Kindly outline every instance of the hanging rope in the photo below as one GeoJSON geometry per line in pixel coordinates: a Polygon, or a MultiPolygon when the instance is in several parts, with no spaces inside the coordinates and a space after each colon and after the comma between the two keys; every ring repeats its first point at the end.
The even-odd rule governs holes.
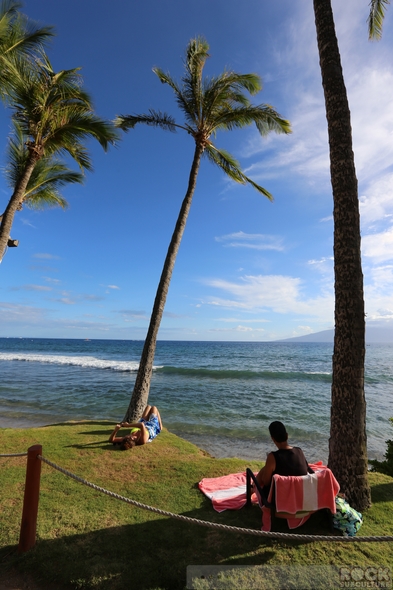
{"type": "Polygon", "coordinates": [[[205,521],[190,517],[173,513],[153,507],[125,497],[94,484],[72,473],[40,455],[37,456],[40,460],[69,477],[80,483],[109,496],[140,508],[149,511],[178,520],[198,525],[222,530],[232,532],[272,538],[307,541],[342,542],[389,542],[393,541],[393,536],[369,537],[326,536],[272,532],[268,532],[254,529],[250,529],[205,521]]]}
{"type": "Polygon", "coordinates": [[[12,457],[27,456],[27,452],[23,452],[25,453],[20,453],[4,454],[0,454],[0,457],[12,457]]]}

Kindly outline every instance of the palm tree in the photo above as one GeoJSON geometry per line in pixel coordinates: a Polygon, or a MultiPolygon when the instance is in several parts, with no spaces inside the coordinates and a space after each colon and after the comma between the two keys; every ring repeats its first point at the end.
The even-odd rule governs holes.
{"type": "Polygon", "coordinates": [[[52,27],[37,27],[24,15],[19,12],[22,3],[11,0],[3,0],[0,7],[0,98],[4,100],[8,93],[10,86],[16,73],[12,59],[16,56],[30,60],[42,49],[42,44],[54,35],[52,27]]]}
{"type": "Polygon", "coordinates": [[[379,40],[382,35],[382,28],[383,22],[385,15],[386,7],[390,4],[390,0],[371,0],[370,5],[370,11],[368,19],[368,24],[369,40],[379,40]]]}
{"type": "Polygon", "coordinates": [[[366,405],[364,389],[365,331],[363,281],[360,247],[360,222],[357,181],[352,146],[352,135],[349,109],[330,0],[313,0],[321,71],[325,100],[330,152],[330,165],[334,207],[335,328],[332,375],[331,427],[330,432],[328,465],[334,473],[349,501],[358,510],[362,511],[371,504],[370,489],[367,478],[368,469],[366,427],[366,405]]]}
{"type": "Polygon", "coordinates": [[[82,171],[92,169],[91,161],[84,141],[89,138],[95,138],[105,150],[117,137],[117,133],[112,124],[99,118],[94,114],[91,100],[88,94],[82,89],[79,68],[54,72],[48,58],[42,53],[42,58],[33,64],[17,59],[12,62],[18,73],[14,80],[9,99],[13,120],[17,122],[21,133],[26,138],[23,165],[19,168],[13,192],[3,215],[0,230],[0,261],[3,256],[6,248],[15,214],[26,198],[30,180],[40,160],[45,159],[51,163],[56,156],[70,155],[76,162],[82,171]]]}
{"type": "MultiPolygon", "coordinates": [[[[22,209],[22,204],[27,206],[32,209],[39,209],[58,206],[64,209],[68,206],[67,202],[60,194],[59,189],[63,186],[70,183],[82,183],[84,180],[84,175],[80,172],[70,170],[63,162],[52,156],[48,156],[38,160],[27,185],[24,197],[19,206],[18,210],[22,209]]],[[[29,155],[29,151],[26,145],[27,138],[23,134],[22,130],[18,122],[14,121],[14,128],[13,133],[10,137],[8,147],[8,161],[5,171],[6,178],[11,189],[13,189],[18,183],[26,165],[29,155]]],[[[9,240],[15,246],[14,240],[9,240]]],[[[0,216],[1,223],[2,216],[0,216]]]]}
{"type": "Polygon", "coordinates": [[[190,41],[186,51],[185,70],[181,86],[167,73],[158,68],[153,69],[161,82],[170,86],[174,92],[177,103],[185,117],[185,124],[177,124],[171,116],[151,109],[148,114],[118,116],[115,122],[117,126],[126,131],[141,123],[174,132],[178,129],[186,132],[194,139],[195,149],[186,194],[183,201],[168,250],[157,291],[145,342],[131,400],[124,420],[131,422],[139,418],[148,399],[157,336],[177,254],[185,227],[195,189],[201,158],[205,156],[238,183],[251,185],[267,198],[272,199],[270,193],[246,176],[241,169],[239,163],[227,152],[216,147],[210,139],[220,130],[230,130],[247,126],[255,123],[260,135],[266,135],[272,131],[279,133],[290,133],[290,123],[285,120],[269,105],[253,106],[244,91],[254,95],[261,90],[261,79],[255,74],[240,74],[230,71],[226,71],[218,77],[203,79],[203,68],[208,57],[209,46],[203,38],[197,38],[190,41]]]}

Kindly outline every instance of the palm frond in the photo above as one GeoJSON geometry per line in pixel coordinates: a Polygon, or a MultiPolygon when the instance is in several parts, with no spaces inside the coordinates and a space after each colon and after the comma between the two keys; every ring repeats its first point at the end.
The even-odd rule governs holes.
{"type": "MultiPolygon", "coordinates": [[[[59,206],[66,209],[67,202],[60,194],[59,189],[69,183],[82,183],[84,179],[84,175],[79,172],[70,169],[61,161],[51,156],[39,159],[32,172],[23,197],[23,202],[30,207],[38,209],[50,206],[59,206]]],[[[9,141],[7,153],[7,165],[4,171],[8,183],[11,189],[14,190],[24,173],[29,157],[29,151],[26,145],[26,138],[23,134],[21,127],[17,124],[14,124],[13,133],[9,141]]]]}
{"type": "Polygon", "coordinates": [[[47,155],[53,155],[56,151],[67,152],[76,159],[79,166],[86,169],[91,169],[91,163],[87,155],[87,150],[81,147],[81,142],[91,137],[97,140],[105,151],[119,139],[118,132],[111,122],[103,120],[94,114],[90,97],[81,86],[82,82],[78,68],[55,73],[48,58],[44,54],[43,58],[36,62],[34,69],[26,65],[24,61],[15,61],[15,66],[19,72],[13,85],[11,107],[13,111],[13,119],[18,122],[22,130],[32,145],[41,147],[47,155]]]}
{"type": "Polygon", "coordinates": [[[229,177],[236,182],[244,185],[249,184],[255,188],[260,193],[267,197],[271,201],[273,200],[273,196],[265,189],[253,181],[243,173],[239,163],[231,154],[224,150],[220,150],[210,143],[206,146],[204,154],[205,154],[211,162],[221,168],[225,173],[229,177]]]}
{"type": "Polygon", "coordinates": [[[20,2],[6,1],[1,3],[0,12],[0,98],[4,100],[8,97],[10,87],[12,87],[16,73],[12,59],[16,57],[30,63],[34,61],[35,57],[41,53],[44,43],[53,35],[53,31],[52,27],[39,27],[35,23],[19,12],[20,2]]]}
{"type": "Polygon", "coordinates": [[[212,122],[212,130],[222,129],[231,130],[235,128],[242,128],[255,123],[260,134],[264,136],[273,131],[277,133],[283,133],[287,134],[291,133],[291,127],[289,121],[284,119],[269,105],[262,105],[256,106],[251,105],[246,107],[233,108],[232,110],[224,109],[216,115],[212,122]]]}
{"type": "Polygon", "coordinates": [[[390,0],[371,0],[369,5],[370,9],[368,20],[368,26],[369,40],[378,40],[381,38],[382,34],[383,23],[387,6],[390,4],[390,0]]]}
{"type": "MultiPolygon", "coordinates": [[[[212,78],[209,84],[209,88],[212,93],[221,93],[225,92],[232,93],[232,92],[239,93],[243,93],[243,91],[247,91],[250,95],[254,95],[258,93],[262,90],[262,81],[259,75],[255,74],[255,73],[241,74],[231,71],[225,71],[220,76],[212,78]]],[[[209,92],[208,88],[205,92],[209,92]]]]}
{"type": "Polygon", "coordinates": [[[43,187],[40,191],[26,197],[23,202],[28,208],[36,210],[41,210],[45,208],[60,207],[64,209],[68,208],[68,203],[64,197],[57,191],[48,187],[43,187]]]}
{"type": "Polygon", "coordinates": [[[191,39],[187,47],[186,54],[186,60],[185,64],[189,76],[197,80],[201,79],[202,75],[202,71],[206,61],[210,56],[208,52],[209,50],[209,45],[206,40],[202,37],[198,37],[194,39],[191,39]]]}
{"type": "Polygon", "coordinates": [[[151,126],[159,127],[167,131],[176,132],[176,124],[174,118],[167,114],[150,109],[148,114],[126,115],[118,115],[114,122],[115,126],[121,128],[124,132],[134,128],[139,123],[145,124],[151,126]]]}
{"type": "Polygon", "coordinates": [[[203,115],[203,70],[205,63],[209,56],[209,46],[206,40],[202,37],[198,37],[189,41],[186,53],[186,58],[185,62],[186,72],[182,79],[183,84],[182,93],[189,107],[187,111],[187,116],[197,122],[201,122],[203,115]]]}
{"type": "Polygon", "coordinates": [[[13,52],[19,52],[29,57],[34,56],[44,43],[54,35],[54,30],[52,26],[47,26],[38,28],[33,22],[24,15],[18,14],[16,18],[12,23],[7,41],[3,46],[3,55],[6,56],[13,52]]]}
{"type": "Polygon", "coordinates": [[[153,71],[158,77],[163,84],[167,84],[171,87],[175,94],[175,98],[177,103],[179,107],[184,113],[188,121],[195,124],[195,106],[193,96],[191,96],[191,102],[184,88],[182,90],[177,83],[172,78],[169,73],[165,73],[162,69],[154,66],[153,71]]]}

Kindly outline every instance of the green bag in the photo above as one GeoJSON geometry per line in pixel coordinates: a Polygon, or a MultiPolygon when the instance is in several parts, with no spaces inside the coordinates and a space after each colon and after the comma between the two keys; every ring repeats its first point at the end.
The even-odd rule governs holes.
{"type": "Polygon", "coordinates": [[[344,498],[338,496],[335,498],[336,510],[336,514],[333,515],[333,527],[341,531],[344,536],[355,536],[363,523],[362,514],[352,508],[344,498]]]}

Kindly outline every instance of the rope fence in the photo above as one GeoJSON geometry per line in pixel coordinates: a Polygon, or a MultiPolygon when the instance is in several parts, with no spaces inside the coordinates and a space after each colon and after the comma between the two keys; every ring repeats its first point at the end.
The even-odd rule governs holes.
{"type": "Polygon", "coordinates": [[[84,485],[109,496],[137,507],[152,512],[178,520],[198,525],[236,533],[248,534],[272,538],[308,541],[349,542],[378,542],[393,541],[393,536],[369,537],[326,536],[288,533],[270,532],[239,527],[206,521],[173,513],[141,503],[105,489],[78,476],[47,459],[40,455],[37,456],[40,460],[67,476],[84,485]]]}
{"type": "Polygon", "coordinates": [[[93,483],[63,468],[42,456],[42,445],[34,445],[28,449],[27,453],[0,454],[0,457],[12,457],[27,456],[26,480],[19,547],[19,552],[26,552],[35,545],[36,535],[36,526],[38,510],[41,464],[43,462],[72,479],[88,487],[115,499],[145,510],[170,518],[188,523],[229,532],[252,535],[260,537],[285,540],[356,543],[375,542],[393,542],[393,536],[363,536],[355,537],[330,535],[329,536],[276,532],[251,529],[207,521],[174,513],[154,507],[148,505],[115,493],[93,483]]]}

